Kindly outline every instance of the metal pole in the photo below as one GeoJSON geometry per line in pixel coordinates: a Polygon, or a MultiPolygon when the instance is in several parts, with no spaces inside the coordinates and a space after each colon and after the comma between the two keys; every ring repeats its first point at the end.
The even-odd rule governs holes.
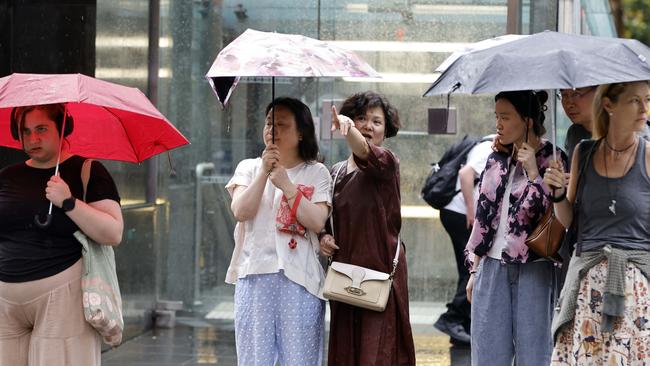
{"type": "Polygon", "coordinates": [[[195,233],[194,237],[195,241],[194,250],[194,284],[193,305],[197,307],[202,305],[200,286],[200,263],[202,240],[202,181],[205,171],[214,170],[215,168],[214,164],[209,162],[203,162],[196,165],[195,170],[196,183],[195,198],[195,233]]]}
{"type": "MultiPolygon", "coordinates": [[[[149,0],[148,44],[148,66],[147,89],[148,97],[154,106],[157,106],[158,90],[159,51],[160,25],[160,0],[149,0]]],[[[155,204],[157,196],[158,180],[158,157],[151,157],[146,164],[146,203],[155,204]]]]}
{"type": "Polygon", "coordinates": [[[573,33],[576,34],[581,34],[582,25],[581,10],[581,1],[579,0],[573,0],[573,12],[572,16],[573,28],[573,33]]]}
{"type": "Polygon", "coordinates": [[[521,0],[507,0],[507,17],[506,34],[521,34],[521,0]]]}

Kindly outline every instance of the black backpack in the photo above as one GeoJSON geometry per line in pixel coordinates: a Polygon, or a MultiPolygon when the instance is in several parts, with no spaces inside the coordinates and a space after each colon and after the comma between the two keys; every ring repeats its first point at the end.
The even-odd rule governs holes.
{"type": "Polygon", "coordinates": [[[466,161],[468,154],[473,147],[480,142],[491,140],[490,138],[478,139],[465,135],[462,139],[454,144],[446,150],[442,157],[437,163],[433,163],[431,171],[426,179],[423,187],[421,193],[422,198],[431,206],[436,209],[441,209],[451,202],[454,196],[460,191],[456,189],[456,184],[459,170],[466,161]]]}

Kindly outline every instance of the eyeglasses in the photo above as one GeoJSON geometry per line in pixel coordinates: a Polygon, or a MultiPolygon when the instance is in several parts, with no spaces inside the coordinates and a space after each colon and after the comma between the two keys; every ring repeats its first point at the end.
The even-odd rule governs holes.
{"type": "Polygon", "coordinates": [[[583,98],[594,90],[593,88],[592,88],[580,91],[577,90],[565,91],[558,93],[558,97],[561,101],[565,102],[569,102],[573,100],[577,100],[583,98]]]}

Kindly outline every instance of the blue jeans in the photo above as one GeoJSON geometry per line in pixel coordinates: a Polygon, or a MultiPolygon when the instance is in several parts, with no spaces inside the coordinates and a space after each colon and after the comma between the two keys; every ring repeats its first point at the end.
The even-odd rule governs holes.
{"type": "Polygon", "coordinates": [[[497,260],[486,256],[482,260],[477,271],[472,295],[471,318],[471,342],[472,366],[512,366],[514,358],[516,366],[549,366],[551,357],[552,349],[551,323],[553,311],[553,275],[554,268],[551,262],[541,261],[522,264],[504,264],[497,260]]]}

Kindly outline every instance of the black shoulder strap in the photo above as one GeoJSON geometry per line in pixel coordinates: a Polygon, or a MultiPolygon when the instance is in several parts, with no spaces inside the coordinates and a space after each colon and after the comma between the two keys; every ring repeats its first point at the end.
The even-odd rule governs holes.
{"type": "Polygon", "coordinates": [[[601,140],[583,140],[579,145],[578,153],[579,161],[579,171],[576,189],[577,189],[575,198],[573,204],[573,219],[576,223],[575,227],[577,240],[576,243],[576,256],[580,256],[582,249],[582,226],[580,210],[580,204],[584,187],[583,181],[584,179],[586,169],[592,158],[593,153],[601,140]],[[587,149],[588,153],[584,154],[587,149]]]}
{"type": "Polygon", "coordinates": [[[82,165],[81,176],[83,188],[83,200],[85,203],[86,199],[87,187],[89,181],[92,164],[93,159],[86,159],[82,165]]]}

